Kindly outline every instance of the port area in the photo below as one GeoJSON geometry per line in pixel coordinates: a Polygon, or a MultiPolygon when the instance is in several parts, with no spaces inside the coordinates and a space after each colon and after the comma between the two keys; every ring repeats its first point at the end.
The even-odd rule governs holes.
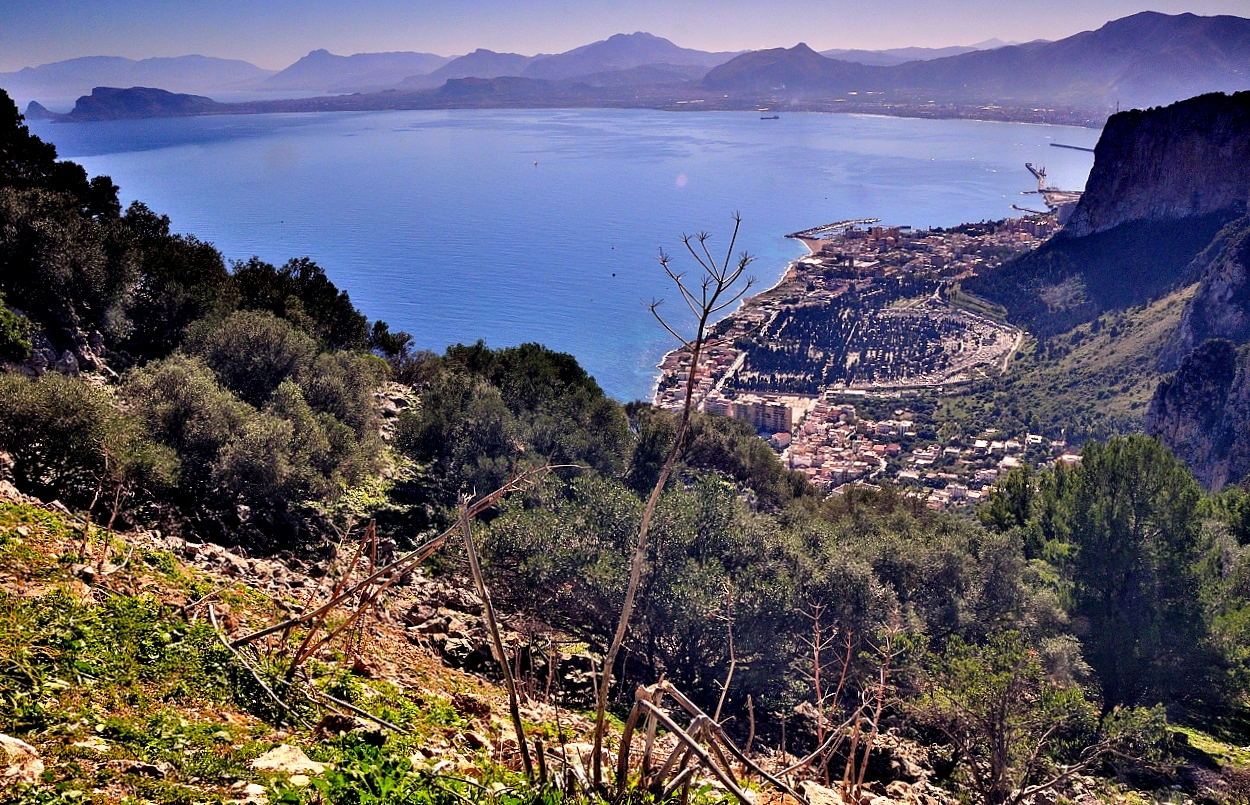
{"type": "MultiPolygon", "coordinates": [[[[810,254],[794,262],[775,286],[744,301],[738,310],[715,325],[694,371],[694,401],[698,410],[748,420],[779,453],[783,461],[829,493],[853,483],[941,481],[942,488],[926,494],[934,509],[978,500],[983,488],[1024,459],[1037,464],[1064,458],[1064,446],[1031,434],[973,439],[966,445],[921,443],[907,417],[906,396],[923,391],[945,393],[975,379],[1005,373],[1025,337],[994,306],[962,293],[959,283],[1043,244],[1060,228],[1055,215],[1038,215],[931,230],[879,226],[877,219],[846,220],[790,234],[807,245],[810,254]],[[901,400],[891,418],[872,419],[861,416],[856,403],[893,398],[901,400]]],[[[670,351],[662,360],[654,404],[679,412],[692,371],[688,349],[670,351]]]]}

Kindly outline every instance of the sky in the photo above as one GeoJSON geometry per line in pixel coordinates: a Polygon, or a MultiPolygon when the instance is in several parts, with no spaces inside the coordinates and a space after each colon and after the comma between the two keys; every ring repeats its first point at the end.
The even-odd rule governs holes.
{"type": "Polygon", "coordinates": [[[337,54],[401,50],[457,55],[480,48],[528,54],[559,52],[616,34],[643,30],[703,50],[739,50],[791,46],[802,40],[817,49],[844,48],[936,47],[977,42],[996,37],[1005,40],[1057,39],[1139,11],[1248,15],[1248,0],[1156,0],[1152,4],[1133,0],[685,0],[195,0],[0,0],[0,70],[12,70],[83,55],[114,55],[135,58],[197,54],[244,59],[265,68],[281,69],[311,50],[323,47],[337,54]]]}

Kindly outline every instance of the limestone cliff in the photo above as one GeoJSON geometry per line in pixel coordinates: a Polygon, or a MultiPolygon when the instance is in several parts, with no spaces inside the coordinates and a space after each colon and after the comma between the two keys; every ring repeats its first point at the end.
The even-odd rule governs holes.
{"type": "Polygon", "coordinates": [[[1250,216],[1242,216],[1228,224],[1190,267],[1201,279],[1193,297],[1185,309],[1175,336],[1161,357],[1160,366],[1165,371],[1175,370],[1183,358],[1208,339],[1221,338],[1240,344],[1250,341],[1250,216]]]}
{"type": "Polygon", "coordinates": [[[1160,383],[1152,400],[1146,423],[1148,432],[1159,436],[1191,469],[1200,482],[1209,489],[1216,490],[1243,479],[1250,470],[1250,348],[1238,349],[1225,339],[1213,339],[1205,342],[1185,358],[1174,375],[1160,383]]]}
{"type": "Polygon", "coordinates": [[[95,87],[90,95],[79,97],[71,113],[58,118],[68,122],[100,121],[160,117],[189,116],[218,113],[224,106],[208,97],[185,94],[171,93],[158,88],[134,87],[126,89],[106,87],[95,87]]]}
{"type": "Polygon", "coordinates": [[[1095,150],[1095,161],[1083,196],[1064,230],[1064,237],[1079,237],[1105,231],[1130,221],[1183,219],[1245,204],[1250,195],[1250,91],[1228,95],[1220,93],[1203,95],[1162,108],[1121,112],[1109,118],[1095,150]]]}

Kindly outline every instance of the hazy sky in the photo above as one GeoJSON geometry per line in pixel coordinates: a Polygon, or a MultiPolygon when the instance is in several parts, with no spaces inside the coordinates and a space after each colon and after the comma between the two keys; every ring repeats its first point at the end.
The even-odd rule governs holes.
{"type": "Polygon", "coordinates": [[[479,47],[525,53],[558,52],[618,33],[645,30],[671,39],[680,45],[708,50],[734,50],[789,46],[801,40],[818,49],[840,47],[877,48],[968,44],[994,37],[1006,40],[1057,39],[1142,10],[1247,15],[1248,0],[1065,0],[669,0],[289,0],[0,0],[0,71],[85,55],[118,55],[136,58],[194,53],[245,59],[267,68],[282,68],[316,47],[340,54],[398,49],[457,55],[479,47]]]}

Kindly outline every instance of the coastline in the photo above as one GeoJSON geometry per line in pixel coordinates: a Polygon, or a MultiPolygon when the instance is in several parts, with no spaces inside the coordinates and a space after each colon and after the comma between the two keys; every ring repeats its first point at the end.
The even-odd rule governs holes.
{"type": "MultiPolygon", "coordinates": [[[[776,100],[741,98],[718,99],[710,103],[674,97],[642,98],[587,98],[583,101],[563,95],[547,99],[532,96],[513,98],[502,96],[479,99],[440,96],[431,91],[427,93],[371,93],[228,102],[218,102],[206,96],[215,106],[210,108],[153,110],[146,112],[100,108],[78,115],[54,114],[49,118],[52,122],[67,123],[187,117],[350,112],[472,110],[558,110],[593,109],[614,110],[633,109],[683,113],[734,112],[757,114],[761,106],[777,106],[776,100]]],[[[786,114],[842,114],[872,117],[938,120],[964,120],[977,122],[1064,126],[1101,129],[1111,112],[1092,109],[1040,109],[1036,107],[1011,107],[988,109],[979,105],[934,107],[929,105],[848,105],[829,100],[787,105],[786,114]]]]}
{"type": "MultiPolygon", "coordinates": [[[[795,270],[799,261],[819,252],[819,247],[814,249],[808,239],[792,238],[801,241],[808,250],[808,254],[797,257],[789,261],[779,277],[772,285],[740,300],[737,306],[732,310],[712,324],[713,326],[723,320],[731,318],[739,313],[750,302],[757,297],[773,291],[789,279],[795,270]]],[[[659,392],[659,384],[664,375],[663,367],[670,355],[681,350],[683,347],[676,347],[663,353],[655,366],[656,372],[650,389],[650,402],[654,405],[659,392]]],[[[816,239],[812,243],[820,243],[816,239]]]]}
{"type": "MultiPolygon", "coordinates": [[[[847,350],[857,334],[862,343],[832,370],[818,363],[818,383],[795,368],[757,370],[773,380],[743,388],[749,395],[763,395],[761,405],[793,405],[786,397],[803,397],[832,388],[891,390],[952,387],[966,383],[990,362],[1003,375],[1023,340],[1023,330],[973,311],[950,305],[940,295],[942,287],[1040,245],[1058,229],[1054,214],[917,231],[907,227],[880,226],[878,218],[841,221],[792,233],[786,238],[801,241],[809,254],[791,261],[776,284],[745,299],[717,324],[742,316],[706,339],[707,367],[701,354],[697,373],[681,346],[665,353],[657,367],[651,403],[671,410],[682,402],[677,393],[685,377],[697,382],[700,404],[715,398],[719,410],[729,404],[719,394],[725,379],[736,373],[751,346],[739,344],[762,327],[766,332],[781,316],[807,318],[812,314],[793,312],[831,304],[850,288],[857,293],[868,287],[873,295],[891,291],[875,284],[902,276],[917,277],[933,286],[902,306],[886,298],[880,315],[866,316],[863,333],[860,319],[836,340],[847,350]],[[907,334],[920,371],[896,371],[895,351],[876,349],[870,341],[884,332],[889,343],[899,343],[900,333],[907,334]],[[1008,252],[991,263],[982,258],[986,247],[1008,252]],[[942,322],[940,331],[926,331],[924,324],[910,322],[942,322]],[[823,254],[829,243],[841,244],[834,254],[823,254]],[[841,379],[830,381],[828,371],[835,371],[841,379]],[[866,370],[861,368],[863,354],[869,355],[866,370]],[[770,373],[781,371],[780,381],[770,373]]],[[[916,288],[898,282],[895,289],[915,296],[916,288]]],[[[838,346],[819,346],[820,356],[837,353],[838,346]]],[[[777,333],[787,332],[787,317],[777,333]]]]}

